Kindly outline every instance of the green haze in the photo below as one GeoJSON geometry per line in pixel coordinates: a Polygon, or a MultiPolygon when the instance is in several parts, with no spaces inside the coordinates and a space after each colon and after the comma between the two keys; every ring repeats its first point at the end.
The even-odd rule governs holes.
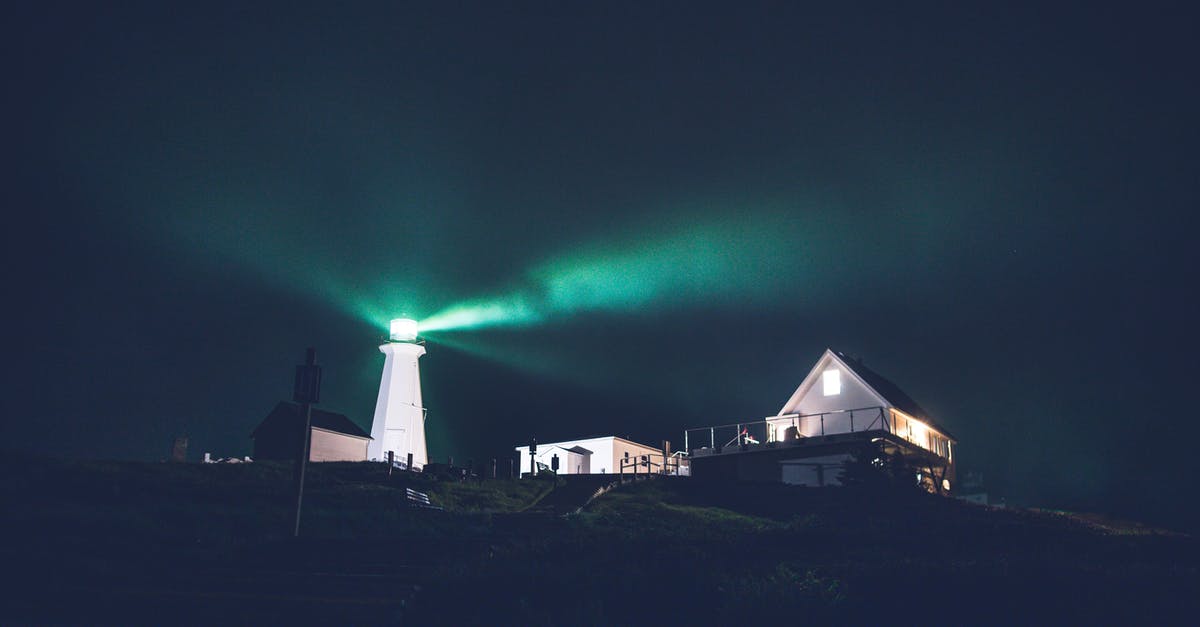
{"type": "MultiPolygon", "coordinates": [[[[781,217],[758,219],[752,221],[713,220],[697,224],[665,229],[656,234],[586,245],[544,261],[529,270],[515,288],[494,297],[459,301],[419,320],[421,332],[436,337],[439,333],[497,327],[517,327],[564,319],[576,314],[595,312],[626,314],[651,310],[670,305],[722,306],[741,302],[765,302],[807,282],[793,271],[814,248],[796,237],[797,222],[781,217]]],[[[380,324],[386,322],[381,316],[374,321],[380,324]]]]}

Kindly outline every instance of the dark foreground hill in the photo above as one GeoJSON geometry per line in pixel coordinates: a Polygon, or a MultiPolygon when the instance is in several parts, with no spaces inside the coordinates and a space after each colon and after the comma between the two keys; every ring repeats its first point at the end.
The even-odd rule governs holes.
{"type": "Polygon", "coordinates": [[[189,465],[101,462],[56,462],[8,457],[0,467],[3,503],[0,553],[7,572],[0,623],[155,624],[214,623],[602,625],[666,623],[731,624],[766,620],[796,623],[880,623],[924,624],[1077,623],[1195,624],[1200,609],[1197,543],[1193,537],[1130,526],[1107,526],[1062,513],[989,509],[924,494],[706,483],[680,478],[623,484],[574,515],[556,515],[597,485],[563,485],[541,480],[458,482],[401,474],[389,477],[379,464],[314,464],[300,542],[290,536],[290,467],[269,464],[189,465]],[[444,511],[408,507],[404,488],[424,490],[444,511]]]}

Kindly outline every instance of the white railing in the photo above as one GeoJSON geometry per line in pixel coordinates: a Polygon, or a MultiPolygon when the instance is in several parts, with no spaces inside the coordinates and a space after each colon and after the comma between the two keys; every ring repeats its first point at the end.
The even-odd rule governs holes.
{"type": "Polygon", "coordinates": [[[680,451],[667,456],[661,453],[655,454],[634,455],[619,460],[619,475],[623,477],[627,475],[637,476],[642,475],[659,475],[690,476],[690,465],[686,452],[680,451]]]}
{"type": "Polygon", "coordinates": [[[840,434],[876,431],[889,433],[947,460],[953,460],[952,441],[939,431],[923,421],[890,407],[877,406],[808,414],[787,414],[768,417],[761,420],[685,429],[684,436],[684,451],[689,455],[701,456],[718,453],[728,447],[735,447],[739,450],[749,450],[762,446],[774,447],[781,443],[797,443],[808,438],[840,434]]]}
{"type": "Polygon", "coordinates": [[[739,447],[784,442],[793,442],[811,437],[819,437],[841,433],[876,431],[892,432],[892,426],[887,407],[876,406],[809,414],[787,414],[765,418],[761,420],[685,429],[684,436],[684,450],[690,455],[717,452],[726,447],[735,446],[739,447]]]}

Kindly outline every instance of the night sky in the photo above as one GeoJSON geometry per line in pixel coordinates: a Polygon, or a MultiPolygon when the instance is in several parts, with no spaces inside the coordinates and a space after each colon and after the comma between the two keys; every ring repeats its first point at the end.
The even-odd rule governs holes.
{"type": "Polygon", "coordinates": [[[1108,511],[1149,519],[1196,520],[1195,504],[1173,500],[1195,490],[1197,332],[1197,19],[1180,8],[1069,6],[854,5],[647,3],[249,3],[146,3],[114,7],[45,3],[6,9],[5,348],[2,448],[58,455],[161,460],[175,434],[190,435],[192,458],[249,454],[251,429],[291,390],[292,369],[311,345],[326,370],[321,408],[343,412],[369,430],[383,359],[377,348],[390,317],[459,313],[484,323],[432,332],[422,365],[431,457],[483,460],[528,442],[612,434],[681,446],[682,428],[760,418],[778,411],[827,345],[858,356],[909,392],[960,439],[959,469],[981,471],[992,490],[1017,503],[1108,511]]]}

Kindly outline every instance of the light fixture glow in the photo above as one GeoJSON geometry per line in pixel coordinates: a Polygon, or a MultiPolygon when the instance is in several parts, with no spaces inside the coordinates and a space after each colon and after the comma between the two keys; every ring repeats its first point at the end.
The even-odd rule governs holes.
{"type": "Polygon", "coordinates": [[[418,324],[416,320],[405,318],[398,318],[390,321],[389,329],[390,331],[389,336],[392,341],[407,342],[411,342],[417,340],[418,328],[418,324]]]}
{"type": "Polygon", "coordinates": [[[836,369],[831,369],[822,372],[823,396],[839,395],[841,390],[840,379],[840,371],[836,369]]]}
{"type": "Polygon", "coordinates": [[[924,448],[929,449],[929,432],[927,426],[919,421],[909,418],[908,421],[909,433],[908,440],[924,448]]]}

